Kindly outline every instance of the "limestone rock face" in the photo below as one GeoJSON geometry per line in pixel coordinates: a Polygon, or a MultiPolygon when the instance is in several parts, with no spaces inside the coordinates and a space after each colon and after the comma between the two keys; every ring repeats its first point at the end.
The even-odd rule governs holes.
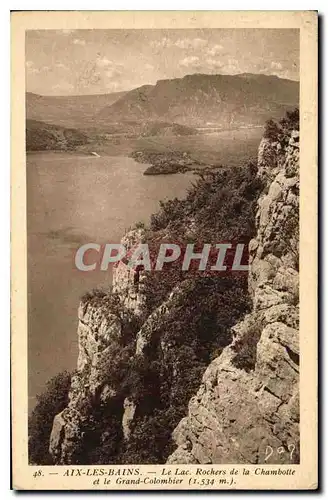
{"type": "Polygon", "coordinates": [[[145,296],[143,292],[143,274],[128,266],[128,258],[132,256],[133,250],[136,246],[142,242],[144,235],[144,230],[140,228],[140,229],[131,230],[123,237],[121,243],[126,248],[126,261],[119,261],[117,265],[115,266],[113,274],[113,292],[118,294],[121,297],[123,306],[137,316],[141,317],[145,308],[145,296]]]}
{"type": "MultiPolygon", "coordinates": [[[[146,320],[137,334],[136,341],[136,355],[143,356],[146,349],[152,342],[153,338],[161,328],[161,325],[170,317],[174,316],[177,309],[183,307],[185,298],[186,292],[193,284],[188,280],[186,280],[173,289],[165,302],[164,302],[151,313],[146,320]]],[[[161,341],[161,349],[164,356],[169,346],[165,345],[161,341]]]]}
{"type": "Polygon", "coordinates": [[[135,403],[128,398],[125,398],[123,405],[124,409],[124,412],[122,420],[122,425],[123,433],[125,440],[128,440],[130,436],[131,432],[130,426],[133,421],[134,415],[136,410],[136,406],[135,403]]]}
{"type": "Polygon", "coordinates": [[[83,430],[84,424],[89,418],[90,405],[99,402],[108,401],[116,395],[114,391],[102,382],[101,361],[107,357],[110,349],[110,344],[121,335],[121,327],[119,318],[113,314],[109,313],[105,315],[98,305],[92,305],[88,303],[81,303],[78,311],[79,323],[78,329],[79,353],[76,373],[72,377],[68,405],[60,414],[55,417],[50,440],[49,450],[55,462],[61,464],[67,464],[74,463],[74,458],[80,447],[83,439],[83,430]]]}
{"type": "Polygon", "coordinates": [[[287,464],[299,462],[299,296],[298,248],[299,240],[298,218],[299,196],[299,137],[297,131],[292,131],[288,145],[283,151],[279,144],[263,139],[259,148],[258,173],[266,186],[259,200],[256,220],[257,236],[249,244],[250,263],[249,288],[253,303],[253,311],[233,328],[233,342],[210,364],[203,377],[202,383],[197,393],[189,402],[188,415],[179,422],[172,435],[177,447],[168,459],[168,463],[205,463],[209,464],[232,463],[276,463],[287,464]]]}

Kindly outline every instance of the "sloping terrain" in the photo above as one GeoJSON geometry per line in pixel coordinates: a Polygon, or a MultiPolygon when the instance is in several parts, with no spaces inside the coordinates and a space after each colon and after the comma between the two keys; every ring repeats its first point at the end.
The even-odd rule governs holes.
{"type": "Polygon", "coordinates": [[[26,120],[26,151],[33,151],[55,150],[64,151],[71,151],[76,149],[77,147],[88,143],[88,138],[85,134],[78,130],[58,126],[35,120],[26,120]]]}
{"type": "Polygon", "coordinates": [[[26,119],[36,120],[66,127],[79,128],[89,126],[95,126],[95,117],[104,107],[109,106],[126,93],[120,92],[107,94],[95,95],[67,96],[44,96],[28,92],[26,94],[26,119]]]}

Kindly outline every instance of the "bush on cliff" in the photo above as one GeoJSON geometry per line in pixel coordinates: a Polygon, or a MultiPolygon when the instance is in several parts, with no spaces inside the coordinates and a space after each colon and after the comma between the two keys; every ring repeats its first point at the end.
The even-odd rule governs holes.
{"type": "Polygon", "coordinates": [[[288,143],[289,138],[291,130],[299,130],[299,110],[300,109],[296,108],[291,111],[287,111],[285,116],[278,123],[273,120],[268,120],[266,123],[264,133],[264,138],[268,139],[274,142],[279,142],[283,149],[288,143]]]}
{"type": "Polygon", "coordinates": [[[213,354],[219,355],[222,350],[231,340],[231,328],[249,309],[249,298],[247,292],[247,279],[239,276],[239,282],[231,276],[219,278],[215,277],[198,278],[190,282],[190,286],[184,288],[184,294],[181,301],[172,306],[168,315],[162,323],[156,325],[156,330],[152,344],[147,350],[144,357],[136,360],[130,370],[129,393],[136,403],[138,410],[130,440],[124,454],[125,464],[133,459],[134,463],[164,463],[172,450],[171,433],[180,420],[186,414],[188,402],[199,386],[203,374],[213,354]],[[153,444],[149,446],[150,439],[153,444]]]}
{"type": "MultiPolygon", "coordinates": [[[[249,241],[255,234],[255,216],[257,200],[263,186],[257,175],[257,167],[252,162],[247,165],[236,168],[223,167],[217,172],[201,176],[188,193],[187,197],[182,200],[176,199],[161,203],[159,212],[151,217],[150,231],[147,236],[147,242],[157,241],[161,239],[163,234],[172,242],[179,243],[180,247],[190,242],[202,244],[207,243],[214,244],[226,241],[232,242],[245,243],[246,247],[249,241]],[[188,234],[188,224],[191,220],[194,228],[188,234]]],[[[181,263],[177,262],[165,268],[165,272],[152,272],[146,273],[145,286],[147,305],[151,311],[160,304],[177,284],[190,277],[190,273],[181,270],[181,263]]]]}
{"type": "Polygon", "coordinates": [[[45,391],[42,394],[37,396],[37,403],[29,418],[28,427],[28,433],[29,437],[28,441],[29,463],[37,465],[52,465],[52,460],[48,450],[49,446],[49,440],[55,415],[61,412],[68,405],[68,396],[71,380],[71,374],[67,370],[55,376],[47,383],[45,391]]]}
{"type": "Polygon", "coordinates": [[[119,341],[121,346],[125,345],[134,338],[141,325],[139,318],[132,314],[130,310],[126,309],[122,303],[121,297],[110,289],[105,290],[101,288],[96,288],[91,291],[85,293],[81,298],[81,303],[97,309],[105,316],[107,314],[114,315],[119,319],[121,326],[121,332],[119,341]]]}
{"type": "Polygon", "coordinates": [[[261,337],[262,329],[260,322],[254,322],[250,325],[248,325],[244,333],[234,344],[233,348],[236,353],[231,362],[239,369],[243,369],[247,372],[255,369],[257,349],[257,345],[261,337]]]}
{"type": "Polygon", "coordinates": [[[100,464],[113,464],[117,463],[117,456],[119,452],[122,440],[122,427],[123,405],[123,399],[120,395],[109,399],[107,403],[99,404],[99,402],[94,402],[89,412],[89,421],[85,422],[83,428],[84,438],[81,447],[75,457],[76,463],[82,465],[91,464],[95,465],[100,464]]]}

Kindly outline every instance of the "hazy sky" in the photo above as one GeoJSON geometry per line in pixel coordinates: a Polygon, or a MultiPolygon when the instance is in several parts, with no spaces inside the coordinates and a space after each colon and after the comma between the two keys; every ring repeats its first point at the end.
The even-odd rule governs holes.
{"type": "Polygon", "coordinates": [[[175,78],[194,73],[220,74],[234,74],[244,72],[271,74],[284,78],[299,80],[299,30],[257,29],[175,29],[169,30],[42,30],[28,31],[26,37],[26,82],[28,91],[46,95],[68,95],[106,93],[123,90],[128,90],[146,84],[154,84],[157,80],[175,78]]]}

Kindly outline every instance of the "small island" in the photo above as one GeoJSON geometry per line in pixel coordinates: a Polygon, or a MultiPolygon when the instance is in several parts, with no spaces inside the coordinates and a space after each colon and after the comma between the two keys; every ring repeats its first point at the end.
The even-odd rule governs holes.
{"type": "Polygon", "coordinates": [[[143,173],[145,175],[160,175],[182,173],[189,171],[198,171],[209,167],[209,166],[192,157],[189,152],[172,151],[162,152],[139,151],[131,153],[131,156],[134,160],[140,163],[151,164],[143,173]]]}

